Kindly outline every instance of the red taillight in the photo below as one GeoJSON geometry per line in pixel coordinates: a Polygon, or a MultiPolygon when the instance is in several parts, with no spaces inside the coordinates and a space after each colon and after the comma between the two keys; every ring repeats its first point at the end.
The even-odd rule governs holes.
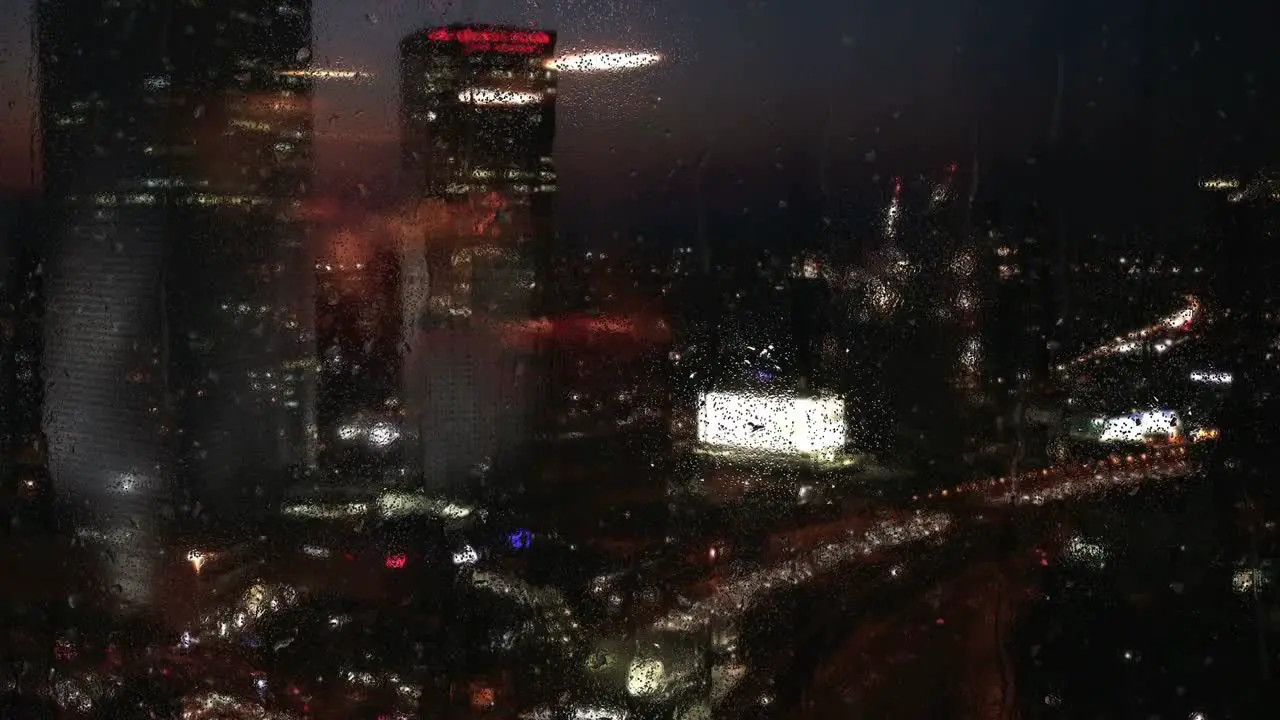
{"type": "Polygon", "coordinates": [[[407,563],[407,556],[403,553],[398,553],[394,554],[391,554],[386,557],[385,564],[386,567],[392,569],[402,569],[407,563]]]}

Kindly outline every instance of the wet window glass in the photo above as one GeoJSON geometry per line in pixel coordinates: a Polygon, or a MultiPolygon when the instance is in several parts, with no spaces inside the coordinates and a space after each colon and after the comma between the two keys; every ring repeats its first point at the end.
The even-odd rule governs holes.
{"type": "Polygon", "coordinates": [[[0,700],[0,718],[160,718],[1250,718],[1271,717],[1280,669],[1279,506],[1268,449],[1280,412],[1280,317],[1273,246],[1280,231],[1279,65],[1272,56],[1280,4],[1136,0],[804,0],[0,0],[0,700]]]}

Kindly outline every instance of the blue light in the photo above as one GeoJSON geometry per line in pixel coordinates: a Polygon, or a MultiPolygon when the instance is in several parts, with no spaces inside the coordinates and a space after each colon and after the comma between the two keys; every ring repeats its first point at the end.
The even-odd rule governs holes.
{"type": "Polygon", "coordinates": [[[529,547],[532,539],[532,534],[527,530],[521,529],[513,532],[508,536],[509,543],[513,549],[523,549],[529,547]]]}

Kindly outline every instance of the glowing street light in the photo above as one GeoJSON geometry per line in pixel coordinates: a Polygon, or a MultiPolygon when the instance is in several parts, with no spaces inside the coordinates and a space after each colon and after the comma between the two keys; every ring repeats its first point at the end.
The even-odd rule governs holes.
{"type": "Polygon", "coordinates": [[[637,69],[655,65],[662,61],[662,57],[659,53],[636,51],[588,51],[590,52],[571,53],[546,61],[546,67],[564,72],[579,73],[593,73],[616,72],[637,69]]]}

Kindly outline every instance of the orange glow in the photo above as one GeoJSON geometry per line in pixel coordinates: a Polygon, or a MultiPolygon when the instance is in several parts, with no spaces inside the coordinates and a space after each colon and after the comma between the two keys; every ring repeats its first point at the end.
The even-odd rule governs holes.
{"type": "Polygon", "coordinates": [[[487,710],[493,708],[496,702],[496,693],[493,688],[485,687],[473,687],[471,691],[471,704],[473,709],[478,710],[487,710]]]}
{"type": "Polygon", "coordinates": [[[266,119],[284,114],[293,114],[312,113],[313,105],[311,98],[299,95],[290,95],[282,93],[256,93],[244,97],[236,103],[237,107],[236,115],[266,119]]]}
{"type": "Polygon", "coordinates": [[[301,212],[301,216],[306,219],[313,221],[331,221],[336,219],[340,212],[340,208],[336,200],[329,198],[316,198],[306,202],[301,212]]]}
{"type": "MultiPolygon", "coordinates": [[[[426,199],[401,205],[386,211],[372,214],[330,230],[321,242],[320,261],[350,266],[369,261],[380,248],[404,252],[416,252],[426,248],[449,250],[473,244],[478,237],[497,238],[512,232],[512,223],[498,221],[501,213],[506,211],[506,201],[494,192],[457,203],[434,199],[426,199]]],[[[342,213],[335,200],[314,201],[308,208],[312,217],[327,220],[339,217],[342,213]]]]}
{"type": "Polygon", "coordinates": [[[188,553],[187,558],[193,569],[198,575],[204,566],[210,558],[210,555],[197,550],[193,550],[188,553]]]}
{"type": "Polygon", "coordinates": [[[514,346],[529,346],[539,341],[573,345],[600,342],[613,342],[625,345],[663,345],[671,342],[670,326],[660,317],[645,315],[616,315],[600,316],[578,315],[564,315],[551,318],[541,318],[521,323],[506,323],[498,329],[505,343],[514,346]]]}

